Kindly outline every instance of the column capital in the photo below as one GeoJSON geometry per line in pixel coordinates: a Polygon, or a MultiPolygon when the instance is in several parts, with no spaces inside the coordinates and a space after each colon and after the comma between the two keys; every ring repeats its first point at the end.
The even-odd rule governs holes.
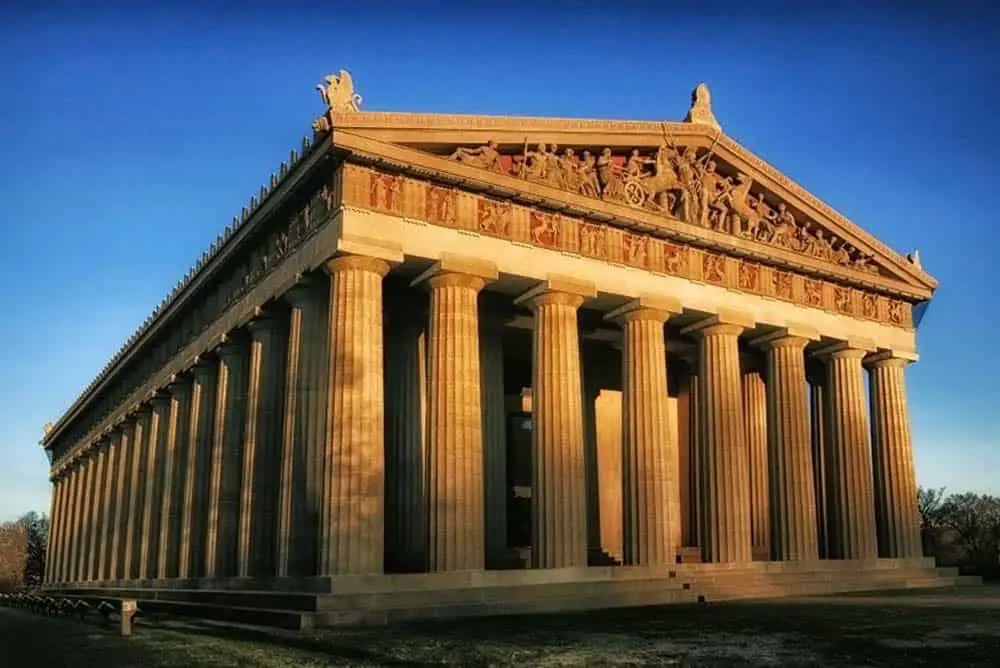
{"type": "Polygon", "coordinates": [[[295,308],[301,307],[303,303],[312,298],[317,294],[321,285],[314,277],[300,273],[296,275],[296,282],[284,293],[280,297],[284,302],[295,308]]]}
{"type": "Polygon", "coordinates": [[[819,348],[812,353],[813,357],[821,359],[861,359],[869,353],[876,349],[872,341],[865,339],[850,339],[846,341],[841,341],[819,348]]]}
{"type": "Polygon", "coordinates": [[[426,284],[431,288],[441,285],[457,285],[479,290],[489,282],[495,281],[499,275],[496,265],[491,262],[449,254],[443,254],[440,260],[418,276],[410,284],[410,288],[426,284]]]}
{"type": "Polygon", "coordinates": [[[605,314],[604,320],[615,322],[622,324],[635,320],[652,320],[664,323],[672,316],[682,312],[679,300],[652,295],[643,295],[620,306],[605,314]]]}
{"type": "Polygon", "coordinates": [[[327,273],[331,275],[339,272],[348,271],[363,271],[376,274],[384,278],[389,272],[391,268],[387,261],[377,257],[361,255],[352,255],[346,254],[336,256],[326,261],[323,266],[327,273]]]}
{"type": "Polygon", "coordinates": [[[515,304],[533,307],[548,304],[561,304],[578,308],[588,298],[593,298],[598,294],[594,283],[556,275],[549,275],[545,280],[513,300],[515,304]]]}
{"type": "Polygon", "coordinates": [[[775,347],[800,347],[804,349],[810,342],[819,341],[821,337],[815,329],[800,325],[789,325],[750,340],[749,344],[753,347],[758,347],[765,350],[775,347]]]}
{"type": "Polygon", "coordinates": [[[242,352],[248,344],[249,338],[246,331],[241,329],[234,329],[227,333],[222,335],[217,345],[212,352],[220,358],[225,358],[242,352]]]}
{"type": "Polygon", "coordinates": [[[756,323],[752,315],[739,311],[727,309],[720,309],[718,313],[711,315],[681,329],[681,335],[701,336],[719,334],[740,335],[745,329],[752,329],[756,323]]]}
{"type": "Polygon", "coordinates": [[[883,349],[866,355],[863,359],[863,365],[868,368],[880,368],[891,367],[904,368],[910,364],[918,360],[918,356],[915,352],[887,350],[883,349]]]}
{"type": "Polygon", "coordinates": [[[245,325],[248,332],[253,335],[262,331],[273,329],[277,327],[281,324],[281,320],[278,316],[273,307],[257,306],[254,310],[251,318],[245,325]]]}
{"type": "Polygon", "coordinates": [[[168,406],[171,400],[171,396],[169,393],[162,390],[158,390],[153,393],[149,400],[150,404],[154,409],[168,406]]]}

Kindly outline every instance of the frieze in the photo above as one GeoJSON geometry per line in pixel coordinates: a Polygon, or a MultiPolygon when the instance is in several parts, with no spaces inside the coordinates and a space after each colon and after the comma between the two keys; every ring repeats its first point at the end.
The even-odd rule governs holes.
{"type": "Polygon", "coordinates": [[[394,177],[407,182],[398,191],[413,197],[411,202],[404,196],[390,207],[382,197],[377,207],[369,197],[370,186],[379,173],[367,167],[345,165],[344,190],[346,204],[409,217],[452,228],[473,231],[519,243],[524,243],[712,284],[852,316],[908,328],[912,320],[912,305],[904,301],[780,269],[741,258],[734,258],[717,251],[682,245],[652,235],[545,211],[484,195],[475,194],[402,176],[394,177]],[[447,197],[442,191],[453,192],[455,216],[441,217],[441,207],[426,204],[447,197]]]}
{"type": "Polygon", "coordinates": [[[530,147],[526,143],[520,155],[502,155],[496,141],[474,148],[458,147],[448,158],[463,164],[562,190],[653,212],[703,228],[730,234],[752,242],[790,250],[833,264],[873,274],[881,273],[873,257],[825,230],[817,222],[791,211],[785,202],[776,200],[747,174],[722,165],[715,159],[713,151],[678,145],[665,132],[663,142],[651,153],[635,148],[626,155],[616,154],[607,146],[596,156],[589,151],[543,143],[530,147]]]}

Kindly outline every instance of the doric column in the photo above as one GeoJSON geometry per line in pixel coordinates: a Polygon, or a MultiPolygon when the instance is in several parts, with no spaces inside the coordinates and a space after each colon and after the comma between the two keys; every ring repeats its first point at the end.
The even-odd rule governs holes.
{"type": "Polygon", "coordinates": [[[771,556],[773,560],[792,561],[809,561],[818,559],[808,398],[806,392],[805,348],[810,339],[783,329],[755,341],[767,351],[767,403],[768,455],[770,476],[771,556]]]}
{"type": "Polygon", "coordinates": [[[218,361],[208,493],[204,575],[210,578],[234,576],[236,572],[236,555],[240,507],[240,484],[248,383],[248,344],[244,333],[237,330],[228,335],[217,350],[218,361]]]}
{"type": "Polygon", "coordinates": [[[134,427],[131,422],[125,421],[117,427],[119,455],[117,459],[117,470],[116,477],[118,484],[114,494],[114,510],[110,547],[109,580],[124,580],[127,576],[125,564],[127,527],[130,515],[131,496],[130,492],[132,463],[135,449],[133,445],[134,427]]]}
{"type": "Polygon", "coordinates": [[[78,557],[77,543],[79,520],[81,479],[80,472],[80,460],[69,463],[70,471],[68,475],[69,481],[69,498],[67,520],[66,543],[66,557],[62,568],[64,582],[75,582],[75,577],[73,569],[78,557]]]}
{"type": "Polygon", "coordinates": [[[74,567],[74,580],[78,582],[85,582],[88,578],[88,568],[91,544],[91,512],[94,505],[93,491],[94,475],[96,461],[92,450],[83,455],[81,466],[82,487],[81,492],[81,505],[79,518],[78,547],[77,557],[74,567]]]}
{"type": "Polygon", "coordinates": [[[102,513],[104,506],[105,473],[107,464],[107,452],[108,444],[106,439],[97,444],[94,452],[91,456],[93,470],[90,494],[91,501],[89,513],[88,544],[85,581],[93,581],[100,579],[98,572],[102,526],[102,513]]]}
{"type": "Polygon", "coordinates": [[[532,403],[532,563],[535,568],[583,567],[587,565],[587,525],[586,520],[584,431],[582,401],[581,368],[577,312],[585,299],[597,293],[592,285],[565,279],[551,279],[515,300],[531,307],[534,313],[532,403]]]}
{"type": "Polygon", "coordinates": [[[155,579],[158,571],[157,561],[159,554],[161,497],[163,493],[163,476],[170,403],[170,396],[164,393],[158,393],[151,399],[152,409],[147,440],[147,457],[144,481],[145,488],[142,515],[142,528],[139,564],[139,577],[148,580],[155,579]]]}
{"type": "Polygon", "coordinates": [[[238,542],[237,573],[240,577],[273,576],[276,571],[278,484],[280,476],[280,446],[282,437],[285,361],[285,331],[283,318],[258,310],[257,316],[248,325],[250,336],[249,376],[241,484],[240,519],[238,542]]]}
{"type": "Polygon", "coordinates": [[[621,559],[621,531],[622,527],[621,490],[621,400],[618,392],[618,413],[611,413],[608,403],[613,403],[614,398],[602,396],[600,380],[592,373],[587,373],[588,365],[581,340],[581,366],[583,370],[582,389],[583,393],[582,402],[584,430],[585,507],[587,531],[588,564],[600,559],[604,553],[612,554],[616,550],[616,558],[621,559]],[[607,467],[609,455],[617,458],[617,465],[611,471],[607,467]],[[611,535],[617,538],[610,547],[605,539],[611,535]]]}
{"type": "Polygon", "coordinates": [[[359,256],[339,256],[326,263],[330,277],[329,346],[329,434],[325,455],[326,481],[320,571],[323,575],[380,573],[383,569],[384,497],[384,386],[383,374],[382,282],[390,266],[382,259],[359,256]]]}
{"type": "Polygon", "coordinates": [[[862,362],[867,350],[852,347],[848,344],[838,344],[817,353],[825,360],[828,378],[827,387],[826,417],[828,426],[825,463],[827,479],[827,500],[830,526],[829,543],[829,557],[839,559],[875,559],[878,554],[873,494],[872,461],[869,443],[868,422],[862,362]]]}
{"type": "Polygon", "coordinates": [[[807,364],[807,376],[810,394],[810,415],[811,449],[813,467],[812,474],[814,494],[816,499],[816,517],[818,552],[820,558],[824,559],[828,558],[828,518],[826,498],[825,451],[826,432],[825,409],[825,369],[822,363],[813,361],[807,364]]]}
{"type": "Polygon", "coordinates": [[[480,315],[480,361],[483,446],[485,538],[486,561],[488,567],[502,560],[507,550],[507,462],[506,417],[504,401],[504,355],[502,322],[492,314],[481,308],[480,315]]]}
{"type": "Polygon", "coordinates": [[[287,359],[285,374],[284,419],[281,452],[279,492],[277,574],[282,577],[315,575],[317,571],[318,539],[321,532],[320,519],[322,512],[322,486],[325,476],[322,469],[327,411],[325,390],[327,373],[328,286],[324,283],[301,282],[286,293],[283,298],[289,305],[287,359]]]}
{"type": "Polygon", "coordinates": [[[49,478],[52,485],[50,500],[49,525],[49,530],[46,539],[46,543],[47,549],[45,557],[45,565],[43,575],[43,584],[48,585],[51,581],[51,574],[54,562],[53,557],[53,549],[57,532],[57,527],[59,502],[59,487],[57,478],[49,478]]]}
{"type": "Polygon", "coordinates": [[[875,498],[879,556],[885,558],[909,559],[923,557],[920,531],[920,519],[916,501],[916,485],[905,383],[905,367],[911,360],[895,356],[890,352],[880,352],[866,358],[865,363],[869,370],[875,498]]]}
{"type": "Polygon", "coordinates": [[[163,472],[162,491],[159,508],[160,520],[159,554],[157,560],[157,579],[178,578],[178,564],[181,505],[185,478],[187,474],[184,467],[188,447],[191,382],[188,377],[178,376],[168,385],[169,405],[166,427],[165,449],[163,453],[163,472]]]}
{"type": "Polygon", "coordinates": [[[104,492],[102,498],[102,517],[97,580],[108,581],[113,577],[110,566],[111,562],[112,540],[114,532],[116,505],[116,493],[121,484],[119,473],[119,459],[121,455],[121,434],[117,428],[112,430],[108,437],[104,492]]]}
{"type": "Polygon", "coordinates": [[[689,533],[686,544],[690,546],[701,546],[701,528],[702,488],[700,464],[703,459],[703,452],[704,443],[701,437],[702,430],[700,408],[701,394],[698,370],[697,352],[689,359],[690,371],[688,378],[687,406],[688,412],[688,441],[686,445],[688,449],[688,506],[687,510],[689,533]]]}
{"type": "Polygon", "coordinates": [[[50,535],[46,557],[46,582],[51,584],[60,583],[59,568],[63,550],[61,538],[65,517],[65,506],[66,492],[65,477],[60,473],[53,481],[53,506],[52,519],[50,525],[50,535]]]}
{"type": "Polygon", "coordinates": [[[432,572],[460,570],[482,570],[485,565],[484,473],[478,305],[479,291],[498,274],[494,266],[474,261],[447,259],[438,262],[414,281],[414,285],[426,283],[430,291],[428,338],[428,425],[427,448],[428,474],[428,570],[432,572]]]}
{"type": "Polygon", "coordinates": [[[701,486],[700,536],[703,560],[707,562],[741,563],[751,561],[752,553],[750,528],[748,463],[743,412],[738,337],[745,327],[750,325],[749,319],[735,314],[724,319],[716,315],[686,328],[681,333],[696,335],[699,347],[699,406],[702,446],[700,463],[701,486]]]}
{"type": "Polygon", "coordinates": [[[204,555],[208,522],[210,467],[212,453],[218,365],[214,360],[198,359],[190,371],[189,414],[185,424],[187,429],[185,461],[179,535],[178,578],[190,578],[205,574],[204,555]]]}
{"type": "Polygon", "coordinates": [[[608,314],[609,319],[621,322],[623,330],[622,376],[623,382],[622,444],[623,514],[623,562],[632,565],[655,565],[675,563],[681,540],[678,456],[675,432],[671,427],[667,408],[668,392],[664,326],[670,315],[681,310],[677,303],[643,298],[631,302],[608,314]]]}
{"type": "Polygon", "coordinates": [[[62,475],[65,487],[65,492],[63,525],[60,532],[59,566],[57,576],[59,582],[64,583],[68,581],[68,566],[71,556],[71,540],[73,519],[74,497],[74,485],[75,479],[73,474],[74,468],[70,463],[63,471],[62,475]]]}
{"type": "Polygon", "coordinates": [[[385,305],[385,367],[388,371],[385,380],[386,424],[386,567],[393,572],[420,572],[427,569],[427,461],[426,457],[427,417],[427,300],[422,292],[408,290],[385,305]]]}
{"type": "Polygon", "coordinates": [[[748,356],[744,360],[742,376],[742,393],[749,471],[750,511],[752,551],[756,554],[770,555],[770,537],[769,479],[768,470],[768,426],[767,389],[760,364],[755,358],[748,356]]]}
{"type": "Polygon", "coordinates": [[[141,406],[136,410],[131,445],[133,451],[129,475],[129,501],[124,553],[124,579],[137,579],[141,578],[140,563],[141,525],[145,503],[145,474],[147,469],[148,451],[148,434],[151,417],[151,409],[147,406],[141,406]]]}

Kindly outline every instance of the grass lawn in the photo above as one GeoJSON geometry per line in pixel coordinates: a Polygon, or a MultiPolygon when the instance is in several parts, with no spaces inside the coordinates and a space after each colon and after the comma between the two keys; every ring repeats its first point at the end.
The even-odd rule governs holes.
{"type": "Polygon", "coordinates": [[[1000,660],[1000,586],[855,596],[854,600],[817,598],[780,601],[672,606],[545,616],[507,617],[375,628],[296,633],[165,619],[140,621],[132,638],[121,638],[98,623],[50,618],[21,610],[0,608],[0,668],[97,666],[109,668],[177,666],[187,668],[212,667],[407,666],[438,664],[469,666],[595,666],[606,665],[765,666],[996,666],[1000,660]],[[930,607],[919,603],[926,597],[950,600],[948,606],[930,607]]]}

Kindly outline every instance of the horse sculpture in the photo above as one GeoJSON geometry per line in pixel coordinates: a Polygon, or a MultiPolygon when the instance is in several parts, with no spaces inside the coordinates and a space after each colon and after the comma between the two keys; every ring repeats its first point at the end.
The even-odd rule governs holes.
{"type": "Polygon", "coordinates": [[[668,156],[668,147],[663,143],[657,150],[654,163],[654,173],[628,179],[625,185],[625,192],[628,202],[634,206],[652,205],[655,209],[668,210],[663,201],[665,195],[670,191],[679,189],[682,185],[678,176],[668,156]]]}

